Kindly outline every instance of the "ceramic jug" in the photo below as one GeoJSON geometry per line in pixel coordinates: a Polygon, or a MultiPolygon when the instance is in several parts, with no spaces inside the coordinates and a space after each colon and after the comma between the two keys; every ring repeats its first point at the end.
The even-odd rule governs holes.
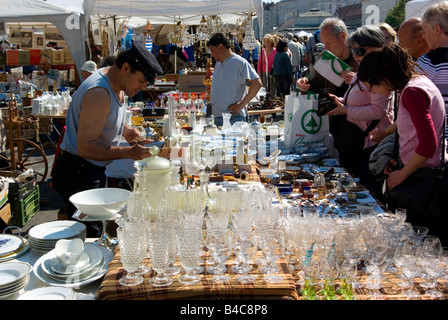
{"type": "Polygon", "coordinates": [[[146,190],[148,194],[150,204],[154,210],[157,210],[159,206],[159,201],[164,195],[166,188],[170,185],[171,179],[171,163],[168,159],[158,156],[160,149],[156,146],[152,146],[150,149],[150,153],[153,155],[146,159],[145,158],[146,165],[143,169],[146,174],[146,190]]]}

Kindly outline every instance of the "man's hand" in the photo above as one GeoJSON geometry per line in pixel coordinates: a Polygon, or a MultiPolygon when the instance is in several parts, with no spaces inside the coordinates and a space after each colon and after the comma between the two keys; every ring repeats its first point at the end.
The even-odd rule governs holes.
{"type": "Polygon", "coordinates": [[[310,86],[308,82],[308,78],[304,77],[297,79],[297,86],[301,92],[302,91],[305,92],[309,90],[310,88],[310,86]]]}

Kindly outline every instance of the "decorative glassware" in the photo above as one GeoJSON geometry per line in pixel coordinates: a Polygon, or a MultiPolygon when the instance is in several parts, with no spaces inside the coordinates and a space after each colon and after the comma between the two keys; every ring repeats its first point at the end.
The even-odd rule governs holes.
{"type": "Polygon", "coordinates": [[[182,265],[186,273],[182,275],[178,278],[179,282],[187,285],[196,283],[201,281],[201,276],[195,273],[194,274],[195,268],[199,266],[198,258],[200,249],[201,241],[201,229],[192,227],[180,227],[177,233],[177,240],[179,252],[179,258],[182,265]]]}
{"type": "Polygon", "coordinates": [[[170,250],[172,239],[169,226],[165,223],[161,222],[156,223],[152,224],[148,231],[149,245],[149,249],[152,267],[153,270],[157,273],[155,277],[152,277],[149,281],[150,284],[156,287],[166,286],[170,285],[173,281],[173,279],[164,274],[170,264],[170,250]]]}
{"type": "Polygon", "coordinates": [[[267,272],[265,273],[264,278],[266,282],[271,283],[281,282],[284,279],[276,273],[278,269],[275,262],[278,259],[284,255],[284,248],[285,248],[283,231],[271,229],[269,230],[264,230],[264,234],[262,236],[261,245],[262,252],[265,257],[267,261],[267,266],[263,269],[267,272]]]}
{"type": "Polygon", "coordinates": [[[236,277],[236,280],[241,283],[250,283],[255,281],[255,277],[249,274],[250,269],[251,271],[250,261],[255,255],[257,251],[257,247],[254,239],[253,232],[249,232],[244,229],[233,230],[233,240],[232,240],[234,251],[236,256],[242,264],[241,269],[241,274],[236,277]]]}
{"type": "Polygon", "coordinates": [[[120,284],[124,286],[133,286],[141,284],[143,281],[143,277],[136,274],[141,263],[147,253],[147,247],[145,239],[141,239],[141,233],[126,225],[125,226],[116,228],[121,257],[121,261],[126,273],[119,281],[120,284]]]}
{"type": "Polygon", "coordinates": [[[212,278],[212,281],[219,283],[227,282],[231,280],[230,276],[226,273],[227,269],[225,263],[230,255],[232,250],[231,245],[230,235],[229,231],[223,231],[219,229],[208,230],[209,235],[208,244],[210,253],[216,262],[215,270],[216,270],[215,274],[212,278]]]}

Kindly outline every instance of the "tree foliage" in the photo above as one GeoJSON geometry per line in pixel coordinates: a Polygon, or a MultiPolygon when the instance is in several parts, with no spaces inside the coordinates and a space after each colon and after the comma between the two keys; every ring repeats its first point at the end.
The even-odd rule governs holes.
{"type": "Polygon", "coordinates": [[[389,11],[384,21],[394,28],[398,28],[405,19],[405,4],[411,0],[398,0],[397,4],[389,11]]]}

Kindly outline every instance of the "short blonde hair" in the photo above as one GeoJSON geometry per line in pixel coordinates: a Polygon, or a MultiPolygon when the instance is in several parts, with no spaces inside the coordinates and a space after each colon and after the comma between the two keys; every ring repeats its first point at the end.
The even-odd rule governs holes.
{"type": "Polygon", "coordinates": [[[275,41],[274,37],[270,34],[266,34],[263,38],[262,40],[264,41],[266,40],[270,42],[274,47],[275,45],[275,41]]]}
{"type": "Polygon", "coordinates": [[[381,30],[385,31],[390,34],[393,38],[393,41],[397,40],[396,39],[396,32],[389,24],[385,23],[380,23],[379,26],[381,30]]]}

